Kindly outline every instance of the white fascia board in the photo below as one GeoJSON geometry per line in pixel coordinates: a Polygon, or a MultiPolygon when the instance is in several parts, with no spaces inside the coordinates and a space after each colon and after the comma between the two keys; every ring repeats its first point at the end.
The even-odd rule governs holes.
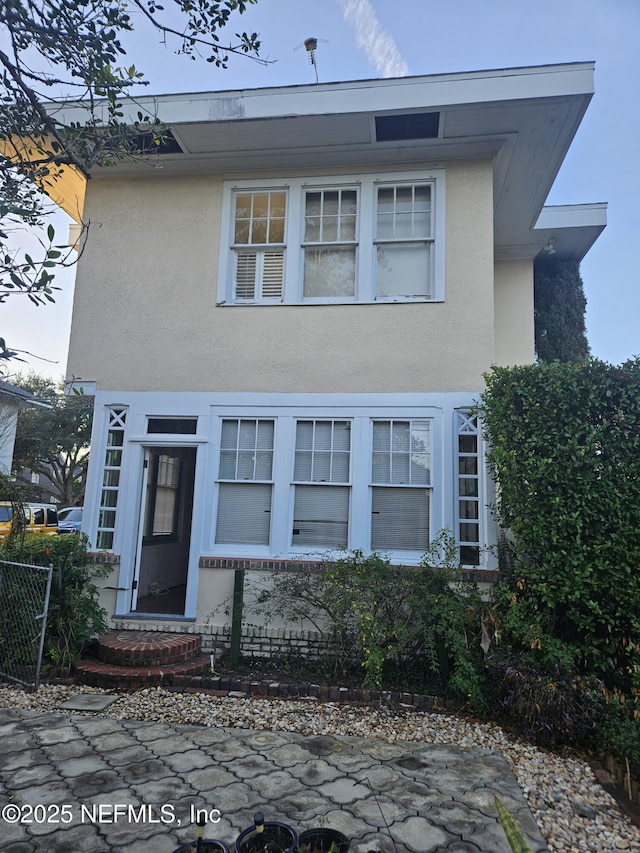
{"type": "MultiPolygon", "coordinates": [[[[594,62],[584,62],[558,65],[483,71],[464,73],[381,79],[259,89],[138,97],[134,102],[123,100],[125,118],[134,122],[141,110],[157,116],[166,124],[273,118],[292,116],[321,115],[430,109],[463,104],[524,100],[572,95],[591,95],[594,91],[594,62]]],[[[88,114],[81,102],[50,105],[47,110],[63,121],[80,121],[88,114]]]]}
{"type": "Polygon", "coordinates": [[[549,230],[570,228],[593,227],[605,228],[607,221],[607,203],[594,203],[570,205],[544,206],[535,225],[535,230],[549,230]]]}

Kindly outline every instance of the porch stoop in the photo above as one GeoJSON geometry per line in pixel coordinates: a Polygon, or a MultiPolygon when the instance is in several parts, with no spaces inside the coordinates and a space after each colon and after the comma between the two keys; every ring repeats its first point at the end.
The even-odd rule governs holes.
{"type": "Polygon", "coordinates": [[[201,650],[202,640],[199,635],[149,631],[113,630],[98,640],[97,659],[84,659],[77,662],[74,668],[76,676],[86,685],[107,688],[136,689],[153,686],[172,686],[176,677],[204,675],[209,671],[210,657],[201,650]]]}

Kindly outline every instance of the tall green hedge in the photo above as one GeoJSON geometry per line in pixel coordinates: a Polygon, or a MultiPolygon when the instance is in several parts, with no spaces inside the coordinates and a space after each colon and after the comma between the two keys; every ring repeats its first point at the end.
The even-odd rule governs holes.
{"type": "Polygon", "coordinates": [[[487,387],[481,402],[482,421],[490,444],[489,460],[498,484],[497,518],[513,542],[514,561],[507,582],[513,624],[520,624],[522,642],[540,650],[558,643],[574,650],[583,667],[600,675],[611,684],[640,685],[640,362],[637,358],[617,367],[592,358],[581,363],[554,362],[514,368],[496,368],[487,377],[487,387]]]}

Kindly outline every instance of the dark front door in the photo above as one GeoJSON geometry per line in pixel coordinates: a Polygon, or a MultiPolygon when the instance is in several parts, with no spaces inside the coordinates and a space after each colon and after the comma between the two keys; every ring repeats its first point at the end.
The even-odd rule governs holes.
{"type": "Polygon", "coordinates": [[[186,586],[189,561],[196,453],[196,448],[181,446],[146,447],[143,477],[143,491],[141,505],[139,540],[134,587],[132,594],[131,610],[139,613],[184,615],[186,586]]]}

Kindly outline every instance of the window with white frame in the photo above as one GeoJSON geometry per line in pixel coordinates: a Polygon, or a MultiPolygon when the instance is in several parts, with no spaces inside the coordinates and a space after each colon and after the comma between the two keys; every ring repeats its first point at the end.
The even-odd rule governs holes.
{"type": "Polygon", "coordinates": [[[280,300],[282,296],[284,269],[284,236],[286,205],[286,192],[282,191],[238,192],[234,199],[234,229],[232,249],[234,258],[234,300],[240,302],[245,301],[280,300]]]}
{"type": "Polygon", "coordinates": [[[340,297],[349,299],[355,297],[356,265],[357,194],[355,189],[326,189],[305,191],[304,265],[303,297],[330,298],[340,297]]]}
{"type": "Polygon", "coordinates": [[[260,545],[268,545],[270,539],[274,438],[274,421],[269,419],[238,419],[222,419],[218,484],[218,507],[215,543],[234,543],[260,545]]]}
{"type": "MultiPolygon", "coordinates": [[[[447,445],[451,455],[445,468],[451,481],[454,457],[458,466],[458,446],[442,440],[442,409],[436,406],[394,408],[383,406],[370,411],[340,405],[320,408],[258,407],[245,415],[230,409],[220,410],[216,434],[215,489],[210,544],[215,555],[270,558],[289,554],[315,560],[334,548],[381,552],[409,565],[417,563],[428,548],[433,532],[445,527],[460,532],[452,501],[443,502],[443,450],[447,445]]],[[[457,413],[449,408],[449,423],[457,413]]]]}
{"type": "Polygon", "coordinates": [[[350,302],[437,301],[444,299],[445,170],[422,171],[346,176],[338,183],[325,180],[288,179],[279,186],[262,181],[225,185],[225,204],[230,216],[224,218],[222,239],[231,247],[229,255],[221,254],[219,304],[249,304],[350,302]]]}
{"type": "Polygon", "coordinates": [[[380,186],[377,191],[376,244],[376,296],[380,298],[411,297],[429,298],[431,294],[431,188],[429,184],[380,186]]]}
{"type": "Polygon", "coordinates": [[[378,551],[403,550],[425,552],[429,545],[431,474],[431,425],[429,420],[374,420],[372,443],[371,548],[378,551]]]}
{"type": "Polygon", "coordinates": [[[122,461],[127,414],[127,409],[123,407],[107,408],[108,428],[101,487],[96,542],[96,547],[101,550],[111,550],[113,546],[122,461]]]}
{"type": "Polygon", "coordinates": [[[297,547],[344,548],[348,546],[350,486],[351,424],[349,420],[298,420],[296,426],[294,473],[294,499],[292,545],[297,547]]]}
{"type": "Polygon", "coordinates": [[[460,545],[460,560],[463,565],[476,566],[480,564],[481,518],[480,505],[480,470],[481,466],[480,451],[480,426],[478,416],[470,411],[459,411],[455,413],[456,422],[457,462],[457,505],[458,537],[460,545]]]}

